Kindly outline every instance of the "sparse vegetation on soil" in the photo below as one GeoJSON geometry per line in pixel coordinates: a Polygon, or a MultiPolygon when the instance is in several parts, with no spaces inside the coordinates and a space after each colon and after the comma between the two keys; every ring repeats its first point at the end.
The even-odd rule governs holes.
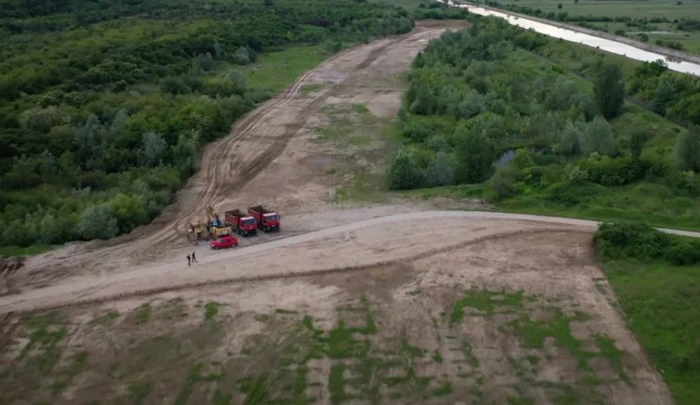
{"type": "Polygon", "coordinates": [[[15,363],[0,381],[5,398],[18,401],[28,398],[58,404],[70,403],[71,396],[108,403],[272,403],[323,403],[342,404],[360,400],[392,404],[443,403],[463,400],[515,404],[606,403],[606,392],[619,391],[626,404],[633,404],[658,390],[649,386],[648,367],[612,307],[594,308],[589,294],[599,294],[592,285],[589,261],[587,237],[553,233],[477,243],[467,249],[415,261],[400,267],[370,270],[359,276],[320,276],[310,280],[283,284],[266,282],[255,285],[210,289],[209,296],[216,300],[205,304],[187,293],[180,298],[152,298],[119,304],[122,315],[105,324],[90,321],[117,310],[109,304],[25,318],[13,344],[3,350],[1,358],[15,363]],[[536,277],[510,283],[520,272],[516,264],[536,260],[531,270],[536,277]],[[265,303],[258,298],[263,291],[277,291],[285,307],[276,309],[279,299],[265,303]],[[539,279],[549,272],[567,272],[565,277],[544,287],[539,279]],[[469,288],[488,267],[500,270],[479,283],[489,287],[469,288]],[[575,257],[567,256],[551,243],[566,240],[567,250],[581,252],[575,257]],[[149,321],[134,328],[144,308],[151,308],[149,321]],[[202,309],[219,308],[215,316],[202,318],[202,309]],[[579,277],[580,288],[571,289],[573,277],[579,277]],[[171,319],[174,307],[186,315],[171,319]],[[30,387],[22,385],[30,376],[36,383],[30,387]],[[472,271],[462,270],[466,259],[472,271]],[[420,287],[420,296],[408,293],[420,287]]]}

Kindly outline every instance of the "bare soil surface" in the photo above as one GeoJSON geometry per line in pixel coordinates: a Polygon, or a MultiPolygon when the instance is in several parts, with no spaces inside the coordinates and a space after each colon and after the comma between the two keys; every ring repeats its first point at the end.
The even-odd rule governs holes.
{"type": "Polygon", "coordinates": [[[670,405],[674,403],[657,372],[649,365],[640,346],[628,330],[602,272],[593,264],[590,233],[569,226],[493,219],[454,218],[449,221],[398,221],[390,227],[367,227],[342,235],[283,248],[267,264],[285,262],[287,269],[322,267],[330,258],[371,263],[387,254],[404,259],[344,272],[190,289],[20,317],[12,315],[15,332],[0,351],[0,388],[7,403],[73,403],[282,404],[561,404],[670,405]]]}
{"type": "MultiPolygon", "coordinates": [[[[280,96],[269,101],[236,123],[230,136],[208,146],[203,153],[200,170],[177,195],[175,203],[164,211],[151,225],[138,228],[129,234],[107,241],[76,243],[46,254],[30,258],[22,272],[15,277],[16,284],[23,289],[41,287],[70,276],[93,273],[108,274],[139,265],[174,257],[184,260],[189,250],[205,250],[205,241],[193,247],[186,237],[187,224],[193,219],[206,220],[205,207],[209,203],[222,214],[226,210],[264,204],[284,215],[284,235],[267,235],[243,239],[242,245],[264,242],[277,237],[308,231],[307,223],[286,222],[290,215],[315,213],[329,209],[328,197],[332,195],[337,178],[333,175],[335,166],[362,165],[357,150],[338,151],[330,144],[318,142],[317,127],[326,121],[321,108],[328,103],[357,104],[384,117],[394,116],[400,105],[401,84],[400,75],[408,70],[410,63],[431,38],[437,37],[448,28],[460,28],[463,23],[446,21],[421,24],[411,33],[362,45],[340,52],[305,74],[280,96]]],[[[367,145],[375,149],[383,147],[379,140],[377,145],[367,145]]]]}

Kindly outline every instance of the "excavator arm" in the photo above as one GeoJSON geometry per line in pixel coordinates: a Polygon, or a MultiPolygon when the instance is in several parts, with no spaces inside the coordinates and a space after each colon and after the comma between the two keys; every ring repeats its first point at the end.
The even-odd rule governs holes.
{"type": "Polygon", "coordinates": [[[221,220],[220,220],[218,212],[210,205],[208,203],[206,207],[207,211],[207,214],[210,219],[213,218],[215,219],[217,224],[221,224],[221,220]]]}

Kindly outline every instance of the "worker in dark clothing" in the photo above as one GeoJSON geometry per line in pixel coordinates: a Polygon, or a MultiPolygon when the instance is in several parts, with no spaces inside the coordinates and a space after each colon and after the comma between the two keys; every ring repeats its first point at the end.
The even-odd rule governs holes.
{"type": "Polygon", "coordinates": [[[191,264],[191,257],[188,253],[187,258],[188,262],[188,266],[192,265],[191,264]]]}
{"type": "Polygon", "coordinates": [[[193,252],[191,256],[192,257],[192,261],[193,263],[198,262],[195,255],[195,252],[193,252]]]}

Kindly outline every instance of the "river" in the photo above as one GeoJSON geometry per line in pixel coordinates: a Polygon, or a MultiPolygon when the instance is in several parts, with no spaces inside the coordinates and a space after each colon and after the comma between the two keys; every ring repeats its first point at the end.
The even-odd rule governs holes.
{"type": "Polygon", "coordinates": [[[641,61],[650,62],[663,59],[670,69],[678,72],[700,76],[700,65],[694,63],[683,61],[670,61],[663,55],[640,49],[630,45],[604,38],[555,26],[521,17],[512,16],[506,13],[471,5],[463,4],[455,4],[450,0],[448,4],[456,7],[465,8],[472,13],[485,16],[494,16],[504,19],[511,24],[537,32],[551,37],[558,38],[568,41],[582,44],[605,51],[641,61]]]}

